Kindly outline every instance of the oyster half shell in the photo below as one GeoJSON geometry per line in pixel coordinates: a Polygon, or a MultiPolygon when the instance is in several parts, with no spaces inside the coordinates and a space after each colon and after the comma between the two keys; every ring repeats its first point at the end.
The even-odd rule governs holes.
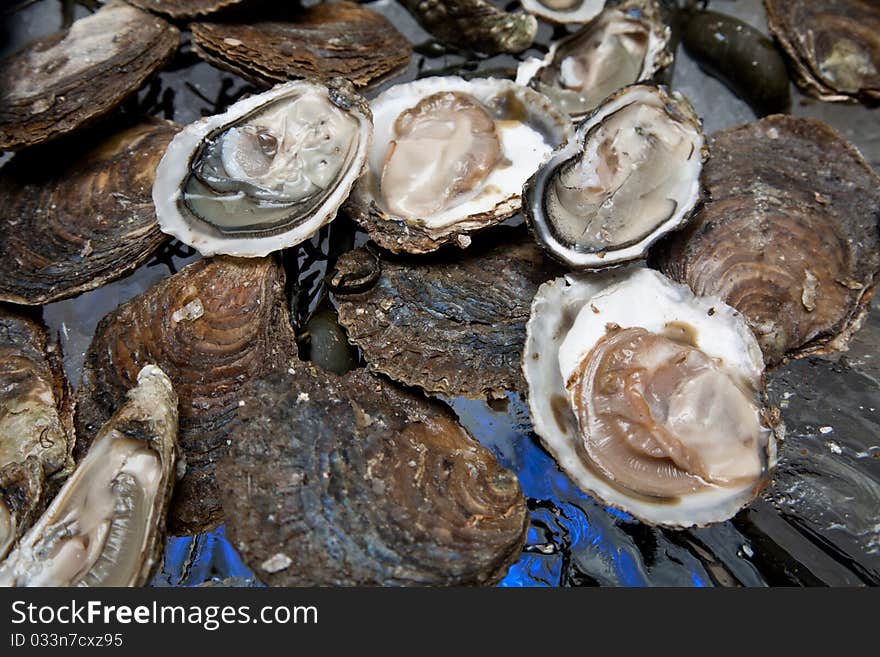
{"type": "Polygon", "coordinates": [[[147,366],[138,374],[136,387],[129,392],[125,403],[98,434],[86,455],[42,516],[0,567],[0,586],[143,586],[158,562],[163,545],[165,515],[174,482],[175,444],[177,429],[177,398],[167,377],[155,366],[147,366]]]}
{"type": "Polygon", "coordinates": [[[300,243],[333,219],[361,172],[369,150],[372,128],[368,106],[347,81],[338,79],[326,85],[303,80],[279,85],[264,93],[238,101],[222,114],[206,117],[184,128],[170,143],[157,169],[152,193],[160,228],[206,255],[226,254],[256,258],[300,243]]]}
{"type": "Polygon", "coordinates": [[[521,4],[525,10],[549,22],[562,24],[579,23],[587,23],[597,16],[603,9],[606,0],[521,0],[521,4]]]}

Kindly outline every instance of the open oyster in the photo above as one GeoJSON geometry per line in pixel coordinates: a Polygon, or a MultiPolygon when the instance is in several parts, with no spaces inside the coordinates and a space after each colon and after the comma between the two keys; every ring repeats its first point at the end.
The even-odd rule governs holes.
{"type": "Polygon", "coordinates": [[[561,466],[580,487],[607,504],[622,509],[651,524],[672,527],[700,526],[729,519],[755,496],[775,462],[776,450],[770,412],[763,405],[763,365],[760,349],[743,317],[716,298],[698,298],[684,285],[673,283],[652,269],[632,268],[603,274],[570,275],[542,285],[533,303],[523,364],[529,388],[529,402],[534,429],[561,466]]]}
{"type": "Polygon", "coordinates": [[[0,173],[0,300],[29,305],[48,303],[92,289],[123,276],[148,259],[167,238],[159,228],[150,194],[156,165],[178,128],[174,123],[156,119],[110,135],[96,145],[90,140],[84,149],[65,144],[63,150],[19,153],[0,173]]]}
{"type": "Polygon", "coordinates": [[[611,96],[579,127],[576,137],[563,147],[526,183],[522,209],[537,240],[553,255],[573,268],[602,268],[644,256],[649,246],[664,234],[681,226],[688,220],[701,195],[700,174],[706,153],[700,123],[684,100],[667,94],[662,88],[641,84],[628,87],[611,96]]]}
{"type": "Polygon", "coordinates": [[[406,391],[361,369],[339,377],[294,360],[287,369],[253,382],[245,390],[230,450],[217,466],[230,540],[263,582],[272,585],[482,585],[496,583],[519,556],[530,517],[516,475],[499,465],[492,453],[471,437],[444,405],[406,391]]]}
{"type": "Polygon", "coordinates": [[[711,139],[712,155],[703,173],[709,199],[685,231],[675,235],[657,253],[656,263],[670,276],[689,285],[697,294],[718,296],[746,316],[770,366],[789,358],[843,349],[864,320],[880,271],[880,178],[854,147],[824,122],[775,114],[756,122],[719,131],[711,139]]]}
{"type": "Polygon", "coordinates": [[[629,85],[652,79],[658,71],[671,63],[672,55],[667,48],[671,32],[661,19],[656,0],[630,0],[620,5],[607,8],[586,26],[553,44],[543,61],[531,58],[521,63],[518,70],[517,83],[528,84],[553,100],[576,121],[581,120],[608,96],[629,85]]]}
{"type": "Polygon", "coordinates": [[[826,101],[860,101],[872,103],[880,103],[880,4],[873,0],[765,0],[769,29],[779,42],[788,56],[798,85],[811,95],[826,101]]]}
{"type": "Polygon", "coordinates": [[[177,429],[177,400],[169,379],[155,366],[147,366],[137,375],[137,386],[128,393],[127,400],[99,433],[88,452],[42,516],[0,567],[0,586],[140,586],[146,583],[161,554],[165,515],[174,482],[175,440],[177,429]]]}
{"type": "Polygon", "coordinates": [[[552,23],[587,23],[601,12],[605,4],[605,0],[521,0],[521,4],[526,11],[552,23]]]}
{"type": "Polygon", "coordinates": [[[379,245],[394,252],[425,253],[452,241],[465,248],[470,242],[469,233],[501,222],[520,210],[522,185],[555,148],[569,139],[572,124],[543,95],[509,81],[495,78],[467,80],[457,77],[430,77],[389,88],[370,103],[374,119],[374,140],[363,177],[358,181],[345,207],[379,245]]]}
{"type": "Polygon", "coordinates": [[[344,77],[358,87],[369,85],[400,72],[409,64],[412,48],[406,38],[383,15],[352,2],[323,2],[286,21],[266,20],[244,23],[218,22],[198,22],[191,25],[194,47],[197,53],[212,64],[231,71],[260,86],[265,86],[301,77],[328,79],[344,77]]]}
{"type": "Polygon", "coordinates": [[[152,193],[161,229],[206,255],[221,254],[257,257],[298,244],[333,219],[362,170],[369,147],[372,129],[369,108],[348,82],[338,78],[327,85],[303,80],[279,85],[266,92],[238,101],[222,114],[204,118],[186,127],[171,142],[157,169],[152,193]]]}
{"type": "Polygon", "coordinates": [[[86,355],[82,384],[78,392],[76,419],[78,452],[87,447],[100,428],[122,404],[140,369],[149,363],[159,366],[173,382],[180,404],[179,448],[187,472],[177,484],[169,518],[169,529],[175,533],[193,533],[214,527],[223,519],[214,476],[215,463],[225,450],[240,398],[240,388],[250,379],[261,376],[291,359],[296,353],[295,337],[289,322],[285,298],[283,270],[274,258],[238,259],[223,257],[195,262],[116,309],[100,321],[86,355]]]}
{"type": "Polygon", "coordinates": [[[14,542],[28,529],[73,467],[73,399],[62,369],[62,360],[59,347],[50,341],[45,326],[32,319],[0,306],[0,561],[14,542]]]}
{"type": "Polygon", "coordinates": [[[170,60],[178,45],[180,32],[166,21],[122,2],[112,1],[91,15],[76,21],[70,29],[38,40],[0,62],[0,150],[16,150],[66,134],[107,114],[138,89],[143,82],[170,60]]]}

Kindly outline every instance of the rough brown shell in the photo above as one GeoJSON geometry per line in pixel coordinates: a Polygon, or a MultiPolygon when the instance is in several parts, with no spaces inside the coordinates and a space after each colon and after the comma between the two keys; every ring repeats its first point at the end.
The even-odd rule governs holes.
{"type": "Polygon", "coordinates": [[[180,400],[179,448],[186,463],[186,475],[178,482],[168,519],[172,533],[197,532],[220,523],[222,517],[213,467],[225,449],[241,395],[240,388],[250,379],[260,377],[296,354],[294,334],[288,318],[283,271],[273,258],[239,259],[221,257],[196,262],[119,307],[100,322],[86,356],[76,418],[79,452],[88,445],[98,429],[120,405],[145,364],[157,364],[171,379],[180,400]]]}
{"type": "Polygon", "coordinates": [[[674,236],[657,254],[662,271],[687,284],[699,295],[716,295],[748,317],[768,364],[777,364],[787,358],[844,349],[849,338],[861,326],[880,271],[880,179],[852,145],[822,121],[778,115],[716,133],[710,143],[711,157],[703,171],[709,199],[686,230],[674,236]]]}
{"type": "Polygon", "coordinates": [[[179,45],[178,29],[161,19],[124,3],[113,1],[94,14],[76,21],[70,29],[39,39],[0,62],[0,150],[15,150],[52,139],[77,129],[107,114],[138,89],[143,82],[170,60],[179,45]]]}
{"type": "Polygon", "coordinates": [[[163,14],[175,19],[183,19],[212,14],[222,10],[245,4],[254,0],[128,0],[131,4],[141,8],[163,14]]]}
{"type": "Polygon", "coordinates": [[[155,168],[178,126],[167,121],[153,120],[111,135],[95,146],[90,143],[72,152],[68,143],[63,150],[28,152],[16,156],[0,173],[0,300],[29,305],[48,303],[99,287],[126,274],[148,259],[167,238],[159,229],[151,196],[155,168]]]}
{"type": "Polygon", "coordinates": [[[292,21],[265,21],[250,23],[193,23],[191,27],[196,52],[210,63],[233,72],[259,86],[270,86],[276,83],[303,77],[327,80],[337,77],[346,78],[356,86],[362,87],[394,75],[408,66],[412,50],[410,44],[384,16],[354,3],[345,1],[317,4],[292,21]]]}
{"type": "Polygon", "coordinates": [[[496,583],[520,554],[528,524],[528,511],[516,476],[502,466],[460,426],[446,406],[413,394],[358,369],[340,378],[301,363],[252,384],[245,392],[232,447],[217,468],[231,541],[261,580],[271,585],[482,585],[496,583]]]}
{"type": "Polygon", "coordinates": [[[350,340],[362,349],[369,368],[408,385],[419,386],[429,393],[456,396],[502,398],[507,390],[525,390],[520,365],[531,301],[539,285],[559,271],[545,259],[540,249],[529,240],[499,241],[498,236],[474,245],[463,255],[456,253],[407,260],[384,255],[381,260],[365,248],[342,255],[332,281],[341,324],[346,328],[350,340]],[[372,267],[380,273],[369,274],[372,267]]]}

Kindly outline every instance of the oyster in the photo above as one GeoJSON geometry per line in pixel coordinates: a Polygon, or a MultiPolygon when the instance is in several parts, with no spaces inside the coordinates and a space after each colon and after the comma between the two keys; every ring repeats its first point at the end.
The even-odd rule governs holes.
{"type": "Polygon", "coordinates": [[[129,3],[144,9],[167,15],[174,19],[186,19],[211,14],[240,5],[253,4],[255,0],[128,0],[129,3]]]}
{"type": "Polygon", "coordinates": [[[170,60],[178,47],[179,31],[163,20],[122,2],[112,1],[93,14],[76,21],[69,30],[40,39],[0,61],[0,150],[15,150],[64,135],[107,114],[138,89],[143,82],[170,60]]]}
{"type": "Polygon", "coordinates": [[[492,78],[467,81],[459,77],[430,77],[389,88],[370,103],[374,119],[374,140],[364,174],[353,190],[345,208],[379,245],[394,252],[425,253],[452,241],[465,248],[470,242],[469,233],[499,223],[520,210],[522,185],[555,148],[569,139],[572,124],[544,96],[510,81],[492,78]]]}
{"type": "Polygon", "coordinates": [[[429,393],[454,396],[502,398],[508,390],[524,391],[520,363],[531,300],[540,284],[558,272],[531,240],[493,239],[470,248],[465,255],[452,258],[409,261],[376,256],[365,247],[342,255],[331,282],[341,324],[346,328],[349,339],[361,348],[370,369],[410,386],[419,386],[429,393]],[[373,281],[364,285],[358,284],[369,276],[373,281]]]}
{"type": "Polygon", "coordinates": [[[554,43],[543,61],[531,58],[520,64],[516,82],[528,84],[555,102],[576,121],[582,119],[608,96],[631,84],[652,79],[658,71],[672,63],[672,55],[667,48],[671,33],[669,28],[662,22],[656,0],[631,0],[621,5],[607,8],[594,20],[584,27],[559,41],[554,43]]]}
{"type": "Polygon", "coordinates": [[[700,526],[729,519],[755,496],[775,463],[776,451],[770,411],[763,406],[763,365],[760,349],[743,317],[716,298],[697,298],[686,286],[674,283],[651,269],[634,268],[597,275],[571,275],[548,282],[539,289],[532,307],[523,362],[534,429],[560,465],[579,486],[606,504],[622,509],[650,524],[672,527],[700,526]]]}
{"type": "Polygon", "coordinates": [[[218,259],[198,261],[119,307],[100,322],[85,358],[82,387],[78,390],[76,421],[79,452],[89,445],[98,430],[120,406],[142,366],[154,363],[169,375],[180,400],[179,449],[187,471],[177,485],[169,517],[169,529],[175,533],[194,533],[217,525],[222,518],[213,465],[226,448],[231,424],[235,419],[241,388],[247,380],[264,375],[296,354],[295,337],[289,323],[285,299],[283,271],[274,259],[218,259]]]}
{"type": "Polygon", "coordinates": [[[408,66],[412,50],[411,45],[384,16],[352,2],[343,1],[323,3],[310,8],[290,21],[263,21],[247,23],[217,23],[199,22],[191,25],[195,50],[204,59],[217,66],[231,71],[259,86],[266,86],[300,77],[327,79],[339,76],[347,79],[358,87],[367,86],[399,73],[408,66]]]}
{"type": "Polygon", "coordinates": [[[516,476],[504,468],[456,422],[455,416],[443,405],[413,394],[359,369],[341,377],[319,371],[306,363],[291,362],[290,369],[253,382],[246,391],[230,450],[217,466],[229,538],[261,580],[271,585],[482,585],[496,583],[520,554],[530,516],[516,476]]]}
{"type": "Polygon", "coordinates": [[[537,20],[531,15],[519,12],[509,13],[497,8],[486,0],[401,0],[401,4],[408,10],[424,29],[442,41],[463,48],[491,54],[506,52],[515,53],[525,50],[531,46],[537,32],[537,20]]]}
{"type": "Polygon", "coordinates": [[[597,16],[603,9],[606,0],[521,0],[521,4],[525,10],[549,22],[566,24],[571,23],[587,23],[597,16]]]}
{"type": "Polygon", "coordinates": [[[62,151],[18,154],[0,173],[0,300],[21,304],[35,305],[63,299],[100,286],[126,274],[148,259],[168,237],[159,230],[150,194],[155,167],[178,127],[167,121],[153,120],[111,135],[96,145],[92,141],[75,150],[67,143],[62,151]]]}
{"type": "Polygon", "coordinates": [[[698,120],[685,100],[667,94],[662,88],[640,84],[628,87],[611,96],[579,127],[576,137],[563,147],[527,182],[524,191],[523,210],[533,234],[549,253],[574,268],[602,268],[644,256],[649,246],[664,234],[681,226],[688,220],[701,195],[700,173],[706,153],[703,134],[698,120]]]}
{"type": "Polygon", "coordinates": [[[71,392],[63,373],[60,348],[50,340],[45,326],[32,319],[0,306],[0,560],[42,511],[51,496],[73,467],[73,401],[71,392]]]}
{"type": "Polygon", "coordinates": [[[177,429],[177,400],[170,382],[161,370],[153,366],[145,366],[137,376],[137,386],[130,391],[125,402],[98,434],[86,455],[42,516],[0,567],[0,586],[142,586],[147,582],[162,553],[165,515],[174,482],[175,440],[177,429]]]}
{"type": "Polygon", "coordinates": [[[158,166],[152,195],[161,229],[206,255],[226,254],[257,258],[300,243],[333,219],[361,172],[369,149],[371,130],[370,109],[346,81],[337,79],[327,86],[309,81],[297,81],[277,86],[267,92],[238,101],[223,114],[206,117],[186,127],[172,141],[158,166]]]}
{"type": "Polygon", "coordinates": [[[860,101],[874,104],[880,102],[880,5],[873,0],[765,0],[769,28],[788,56],[797,84],[809,94],[826,101],[860,101]]]}
{"type": "Polygon", "coordinates": [[[862,325],[880,270],[880,179],[855,148],[823,121],[774,115],[753,123],[724,130],[711,137],[712,154],[703,176],[709,199],[686,231],[672,237],[656,257],[660,268],[676,280],[687,283],[698,295],[716,295],[745,315],[757,337],[769,366],[789,358],[844,349],[850,337],[862,325]]]}

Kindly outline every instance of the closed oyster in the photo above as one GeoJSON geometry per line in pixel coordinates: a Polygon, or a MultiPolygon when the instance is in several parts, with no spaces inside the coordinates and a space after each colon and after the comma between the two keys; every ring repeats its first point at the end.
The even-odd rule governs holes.
{"type": "Polygon", "coordinates": [[[293,361],[289,369],[255,381],[246,389],[230,451],[218,465],[227,529],[232,543],[262,581],[270,585],[487,585],[498,581],[520,554],[528,524],[528,510],[516,476],[498,464],[491,452],[472,439],[445,405],[414,395],[359,369],[339,377],[293,361]]]}
{"type": "Polygon", "coordinates": [[[408,10],[424,29],[442,41],[463,48],[491,54],[506,52],[515,53],[525,50],[531,46],[537,32],[537,20],[532,16],[521,12],[509,13],[499,9],[486,0],[401,0],[401,4],[408,10]]]}
{"type": "Polygon", "coordinates": [[[167,121],[153,120],[113,134],[84,152],[72,151],[68,143],[62,152],[19,153],[0,173],[0,300],[21,304],[36,305],[58,300],[101,286],[126,274],[148,259],[167,238],[157,224],[151,194],[155,167],[179,127],[167,121]]]}
{"type": "Polygon", "coordinates": [[[701,196],[700,173],[705,156],[704,137],[698,120],[683,98],[668,95],[662,88],[640,84],[628,87],[611,96],[579,127],[576,137],[563,147],[526,183],[523,210],[533,234],[550,254],[574,268],[602,268],[643,257],[650,245],[663,235],[684,225],[701,196]]]}
{"type": "Polygon", "coordinates": [[[370,146],[371,124],[369,108],[346,81],[338,79],[328,85],[307,81],[296,81],[277,86],[266,92],[238,101],[222,114],[206,117],[186,127],[172,140],[157,169],[152,195],[161,229],[206,255],[221,254],[257,257],[301,243],[333,218],[361,172],[370,146]]]}
{"type": "Polygon", "coordinates": [[[216,66],[232,71],[259,86],[268,86],[294,78],[317,78],[327,80],[341,76],[359,87],[363,87],[399,73],[408,66],[412,50],[411,45],[384,16],[352,2],[322,2],[289,21],[264,21],[245,23],[219,23],[199,22],[191,25],[195,50],[200,56],[216,66]]]}
{"type": "Polygon", "coordinates": [[[125,402],[98,434],[86,455],[42,516],[0,567],[0,586],[143,586],[160,559],[163,544],[165,515],[174,482],[175,440],[177,429],[177,400],[169,379],[155,366],[146,366],[137,375],[137,386],[129,392],[125,402]]]}
{"type": "Polygon", "coordinates": [[[207,15],[248,3],[254,4],[254,0],[128,0],[130,4],[155,12],[167,15],[174,19],[184,19],[207,15]]]}
{"type": "Polygon", "coordinates": [[[769,28],[788,56],[798,85],[811,95],[826,101],[860,101],[874,104],[880,102],[880,5],[873,0],[765,0],[769,28]]]}
{"type": "Polygon", "coordinates": [[[370,103],[374,119],[374,140],[363,177],[358,181],[345,207],[379,245],[394,252],[425,253],[452,241],[465,248],[470,242],[470,233],[501,222],[520,210],[522,185],[571,133],[571,123],[544,96],[510,81],[492,78],[467,81],[459,77],[430,77],[389,88],[370,103]]]}
{"type": "Polygon", "coordinates": [[[341,256],[331,283],[341,322],[350,340],[360,347],[370,369],[411,386],[419,386],[429,393],[454,396],[502,398],[508,390],[524,391],[520,365],[530,304],[539,285],[558,271],[531,240],[495,240],[474,246],[465,255],[452,258],[408,261],[385,257],[380,260],[367,249],[359,249],[341,256]],[[351,284],[364,279],[367,270],[375,268],[376,276],[364,287],[351,284]]]}
{"type": "Polygon", "coordinates": [[[716,133],[711,140],[712,155],[703,174],[709,198],[686,231],[672,237],[664,249],[658,251],[657,260],[663,270],[676,280],[687,283],[698,295],[716,295],[745,315],[758,339],[769,366],[790,358],[845,349],[847,341],[863,322],[880,272],[880,179],[852,145],[822,121],[778,115],[716,133]]]}
{"type": "Polygon", "coordinates": [[[0,306],[0,560],[42,511],[48,500],[73,467],[73,402],[71,392],[63,373],[60,348],[50,341],[45,326],[31,319],[0,306]]]}
{"type": "Polygon", "coordinates": [[[763,364],[760,350],[743,317],[716,298],[697,298],[686,286],[674,283],[653,270],[634,268],[610,273],[571,275],[544,284],[533,302],[523,363],[534,430],[560,465],[579,486],[605,503],[628,512],[650,524],[671,527],[700,526],[729,519],[755,496],[775,463],[776,451],[770,411],[763,406],[763,364]]]}
{"type": "Polygon", "coordinates": [[[521,4],[525,10],[549,22],[566,24],[571,23],[587,23],[597,16],[602,10],[605,4],[605,0],[521,0],[521,4]]]}
{"type": "Polygon", "coordinates": [[[626,86],[651,79],[672,62],[672,55],[667,48],[671,34],[670,29],[662,22],[656,0],[630,0],[620,5],[607,8],[586,26],[553,44],[543,62],[532,57],[519,65],[517,82],[530,85],[553,100],[576,121],[582,119],[608,96],[626,86]]]}
{"type": "Polygon", "coordinates": [[[155,364],[168,374],[180,399],[179,449],[187,471],[177,485],[169,517],[169,529],[175,533],[195,533],[217,525],[223,519],[214,476],[215,463],[225,450],[245,382],[263,375],[296,355],[295,337],[289,323],[285,299],[283,271],[274,259],[243,259],[221,258],[196,262],[119,307],[100,322],[85,358],[82,387],[78,390],[76,422],[79,452],[89,444],[99,429],[122,404],[140,369],[147,364],[155,364]]]}
{"type": "Polygon", "coordinates": [[[0,62],[0,150],[15,150],[64,135],[107,114],[138,89],[143,82],[170,60],[178,47],[179,31],[163,20],[122,2],[113,1],[107,4],[94,14],[76,21],[70,29],[38,40],[0,62]]]}

